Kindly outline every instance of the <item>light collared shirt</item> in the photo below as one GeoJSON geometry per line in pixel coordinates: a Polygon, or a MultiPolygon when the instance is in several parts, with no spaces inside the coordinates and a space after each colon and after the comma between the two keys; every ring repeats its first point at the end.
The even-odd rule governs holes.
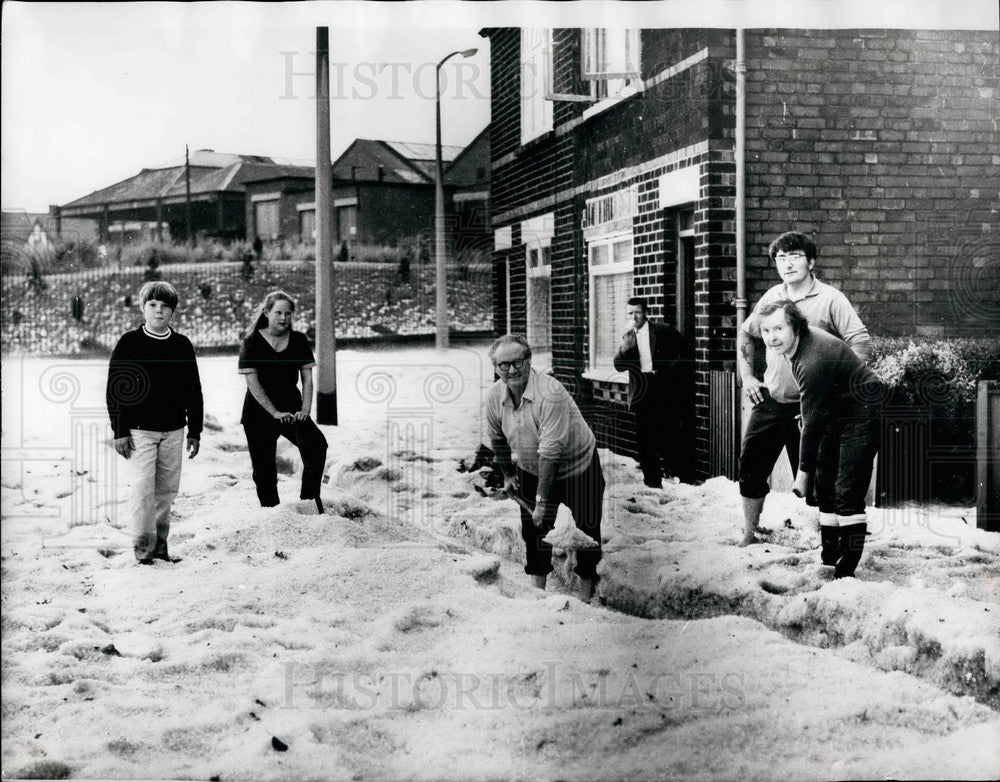
{"type": "MultiPolygon", "coordinates": [[[[844,294],[831,286],[822,282],[812,275],[811,285],[805,293],[798,296],[792,296],[784,282],[770,288],[757,303],[742,327],[745,333],[761,339],[759,311],[766,305],[779,300],[790,299],[797,305],[811,327],[823,330],[845,342],[853,348],[870,342],[869,332],[844,294]]],[[[799,401],[799,388],[788,359],[767,348],[764,383],[773,399],[780,403],[790,403],[799,401]]]]}
{"type": "Polygon", "coordinates": [[[593,432],[584,419],[571,395],[559,381],[548,375],[538,373],[532,368],[519,407],[515,407],[514,401],[503,381],[496,381],[486,394],[485,411],[488,429],[494,451],[500,450],[505,442],[509,446],[514,460],[522,470],[537,475],[539,458],[548,458],[556,462],[556,479],[563,479],[582,473],[591,463],[596,442],[593,432]]]}
{"type": "Polygon", "coordinates": [[[635,330],[637,347],[639,352],[640,362],[640,370],[643,372],[654,372],[651,352],[650,341],[650,330],[648,318],[641,328],[635,330]]]}

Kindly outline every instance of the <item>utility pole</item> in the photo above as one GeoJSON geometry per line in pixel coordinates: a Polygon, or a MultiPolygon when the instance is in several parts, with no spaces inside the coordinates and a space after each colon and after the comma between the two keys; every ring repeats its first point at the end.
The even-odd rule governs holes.
{"type": "Polygon", "coordinates": [[[333,216],[332,211],[332,188],[329,86],[329,27],[316,27],[316,87],[317,125],[315,186],[316,222],[316,253],[315,318],[316,354],[318,370],[316,408],[316,419],[319,424],[338,425],[336,378],[336,362],[334,284],[332,241],[333,216]]]}
{"type": "Polygon", "coordinates": [[[185,146],[185,194],[186,216],[186,227],[187,241],[190,246],[193,246],[191,203],[190,169],[189,156],[189,149],[187,143],[185,146]]]}
{"type": "Polygon", "coordinates": [[[440,68],[448,58],[446,56],[436,67],[436,156],[435,179],[435,254],[436,276],[436,347],[441,350],[449,347],[449,324],[447,314],[447,262],[445,252],[446,245],[445,240],[443,181],[441,112],[440,89],[440,68]]]}
{"type": "Polygon", "coordinates": [[[470,49],[451,52],[437,63],[435,72],[436,142],[435,189],[435,253],[436,275],[436,348],[445,349],[449,347],[449,328],[447,302],[447,268],[443,184],[442,139],[440,73],[443,65],[453,56],[460,55],[465,58],[475,55],[478,49],[470,49]]]}

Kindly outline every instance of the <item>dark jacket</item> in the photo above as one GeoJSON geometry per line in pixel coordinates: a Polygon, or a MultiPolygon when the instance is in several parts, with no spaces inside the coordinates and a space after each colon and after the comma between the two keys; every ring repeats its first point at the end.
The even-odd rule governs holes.
{"type": "Polygon", "coordinates": [[[641,371],[639,351],[634,328],[627,331],[613,361],[616,370],[629,372],[628,401],[630,406],[646,403],[657,404],[668,404],[678,386],[685,384],[692,367],[693,352],[687,339],[670,324],[658,321],[647,320],[650,333],[650,347],[655,378],[655,390],[641,371]]]}

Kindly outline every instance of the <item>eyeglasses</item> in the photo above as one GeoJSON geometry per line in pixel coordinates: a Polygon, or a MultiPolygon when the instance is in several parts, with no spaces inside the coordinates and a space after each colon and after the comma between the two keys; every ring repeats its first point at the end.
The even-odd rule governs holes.
{"type": "Polygon", "coordinates": [[[797,259],[801,259],[806,257],[805,253],[801,251],[795,251],[790,253],[778,252],[775,255],[775,260],[797,259]]]}
{"type": "Polygon", "coordinates": [[[496,364],[497,368],[504,372],[509,371],[512,367],[517,370],[519,370],[530,360],[530,356],[526,356],[521,358],[500,362],[496,364]]]}

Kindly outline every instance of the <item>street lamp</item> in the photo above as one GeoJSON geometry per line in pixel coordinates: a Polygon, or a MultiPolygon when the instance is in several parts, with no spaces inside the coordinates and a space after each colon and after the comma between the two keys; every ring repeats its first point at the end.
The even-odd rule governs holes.
{"type": "Polygon", "coordinates": [[[440,70],[449,59],[456,55],[467,58],[477,54],[478,48],[455,51],[446,56],[437,63],[435,75],[436,81],[436,154],[435,183],[435,252],[436,274],[436,345],[438,349],[447,348],[449,343],[449,326],[447,314],[447,294],[446,285],[447,279],[445,249],[444,206],[441,129],[440,70]]]}

